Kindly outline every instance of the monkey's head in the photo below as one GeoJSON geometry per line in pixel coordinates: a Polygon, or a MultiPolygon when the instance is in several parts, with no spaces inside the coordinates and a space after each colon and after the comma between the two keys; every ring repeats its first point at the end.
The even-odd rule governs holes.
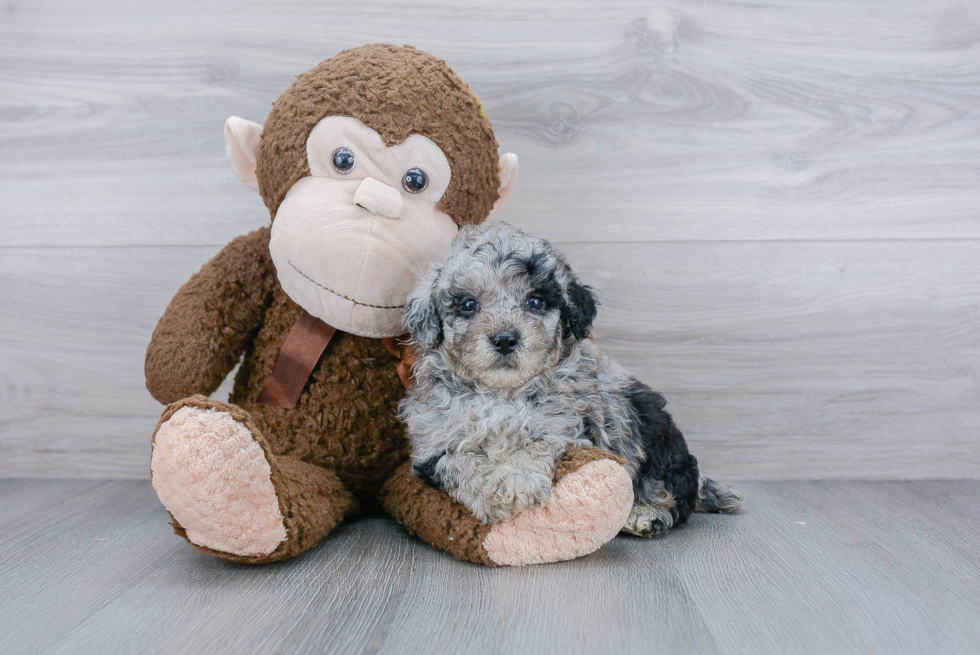
{"type": "Polygon", "coordinates": [[[510,197],[517,178],[517,157],[511,152],[498,157],[498,145],[479,99],[443,61],[411,47],[372,45],[345,51],[303,74],[274,104],[264,126],[233,116],[225,125],[226,151],[237,176],[249,187],[259,191],[273,218],[270,249],[280,283],[289,296],[311,314],[341,330],[372,338],[403,334],[402,312],[408,294],[433,261],[445,255],[460,225],[478,224],[510,197]]]}

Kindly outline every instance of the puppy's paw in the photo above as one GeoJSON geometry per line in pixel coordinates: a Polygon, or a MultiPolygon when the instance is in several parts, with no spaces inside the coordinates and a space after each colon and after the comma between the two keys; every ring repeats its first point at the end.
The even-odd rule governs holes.
{"type": "Polygon", "coordinates": [[[673,516],[670,510],[658,507],[643,505],[636,505],[632,508],[629,518],[621,531],[642,537],[654,537],[664,535],[673,526],[673,516]]]}
{"type": "Polygon", "coordinates": [[[497,565],[525,565],[569,560],[591,553],[616,536],[624,525],[634,501],[632,482],[620,459],[610,453],[594,448],[583,448],[570,451],[559,465],[550,498],[544,506],[527,510],[511,520],[494,524],[483,542],[487,558],[497,565]]]}
{"type": "Polygon", "coordinates": [[[486,518],[491,522],[504,521],[512,518],[527,508],[542,506],[550,498],[552,483],[552,478],[542,473],[518,470],[508,472],[498,478],[492,486],[486,500],[486,518]]]}

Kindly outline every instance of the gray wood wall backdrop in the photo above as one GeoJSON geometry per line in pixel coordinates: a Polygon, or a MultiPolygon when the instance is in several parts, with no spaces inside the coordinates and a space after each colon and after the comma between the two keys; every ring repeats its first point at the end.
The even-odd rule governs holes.
{"type": "Polygon", "coordinates": [[[223,156],[222,123],[232,113],[260,122],[295,75],[344,48],[371,42],[410,43],[445,58],[484,100],[503,148],[521,155],[520,188],[502,217],[558,242],[604,300],[596,333],[600,343],[665,395],[706,470],[728,479],[855,478],[977,478],[980,471],[980,4],[972,0],[612,1],[320,2],[5,0],[0,21],[0,476],[146,477],[150,435],[160,409],[143,388],[142,355],[156,321],[176,289],[228,240],[269,221],[259,197],[236,182],[223,156]]]}

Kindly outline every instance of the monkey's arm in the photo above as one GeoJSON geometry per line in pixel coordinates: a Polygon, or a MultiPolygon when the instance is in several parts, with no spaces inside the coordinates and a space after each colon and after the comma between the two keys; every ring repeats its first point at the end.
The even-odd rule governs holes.
{"type": "Polygon", "coordinates": [[[269,253],[270,228],[266,227],[235,239],[208,262],[177,292],[156,327],[147,350],[145,362],[146,386],[155,399],[166,404],[196,394],[208,395],[214,392],[238,361],[249,339],[260,325],[276,279],[275,269],[269,253]]]}
{"type": "Polygon", "coordinates": [[[625,524],[633,504],[632,483],[621,459],[605,450],[589,447],[570,449],[560,461],[555,472],[553,491],[545,507],[530,508],[512,520],[482,525],[469,509],[441,490],[429,485],[413,472],[411,462],[404,463],[388,481],[382,493],[383,507],[412,533],[435,547],[448,552],[460,559],[490,566],[534,564],[572,559],[593,551],[614,537],[625,524]]]}

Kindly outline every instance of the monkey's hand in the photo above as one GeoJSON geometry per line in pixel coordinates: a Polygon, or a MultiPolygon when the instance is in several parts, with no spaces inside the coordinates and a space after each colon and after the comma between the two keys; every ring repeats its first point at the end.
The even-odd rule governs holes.
{"type": "Polygon", "coordinates": [[[238,361],[248,342],[261,323],[276,277],[268,247],[270,230],[263,228],[234,240],[206,264],[177,292],[155,329],[146,353],[145,370],[147,388],[158,401],[167,404],[195,394],[209,395],[214,392],[238,361]]]}
{"type": "Polygon", "coordinates": [[[549,498],[543,506],[525,509],[512,519],[489,524],[483,523],[450,495],[430,486],[406,464],[399,468],[386,485],[382,495],[385,508],[413,534],[463,560],[486,565],[523,565],[568,560],[592,552],[613,538],[622,528],[630,513],[634,499],[631,477],[625,470],[623,460],[607,451],[590,447],[570,449],[557,465],[549,498]]]}

